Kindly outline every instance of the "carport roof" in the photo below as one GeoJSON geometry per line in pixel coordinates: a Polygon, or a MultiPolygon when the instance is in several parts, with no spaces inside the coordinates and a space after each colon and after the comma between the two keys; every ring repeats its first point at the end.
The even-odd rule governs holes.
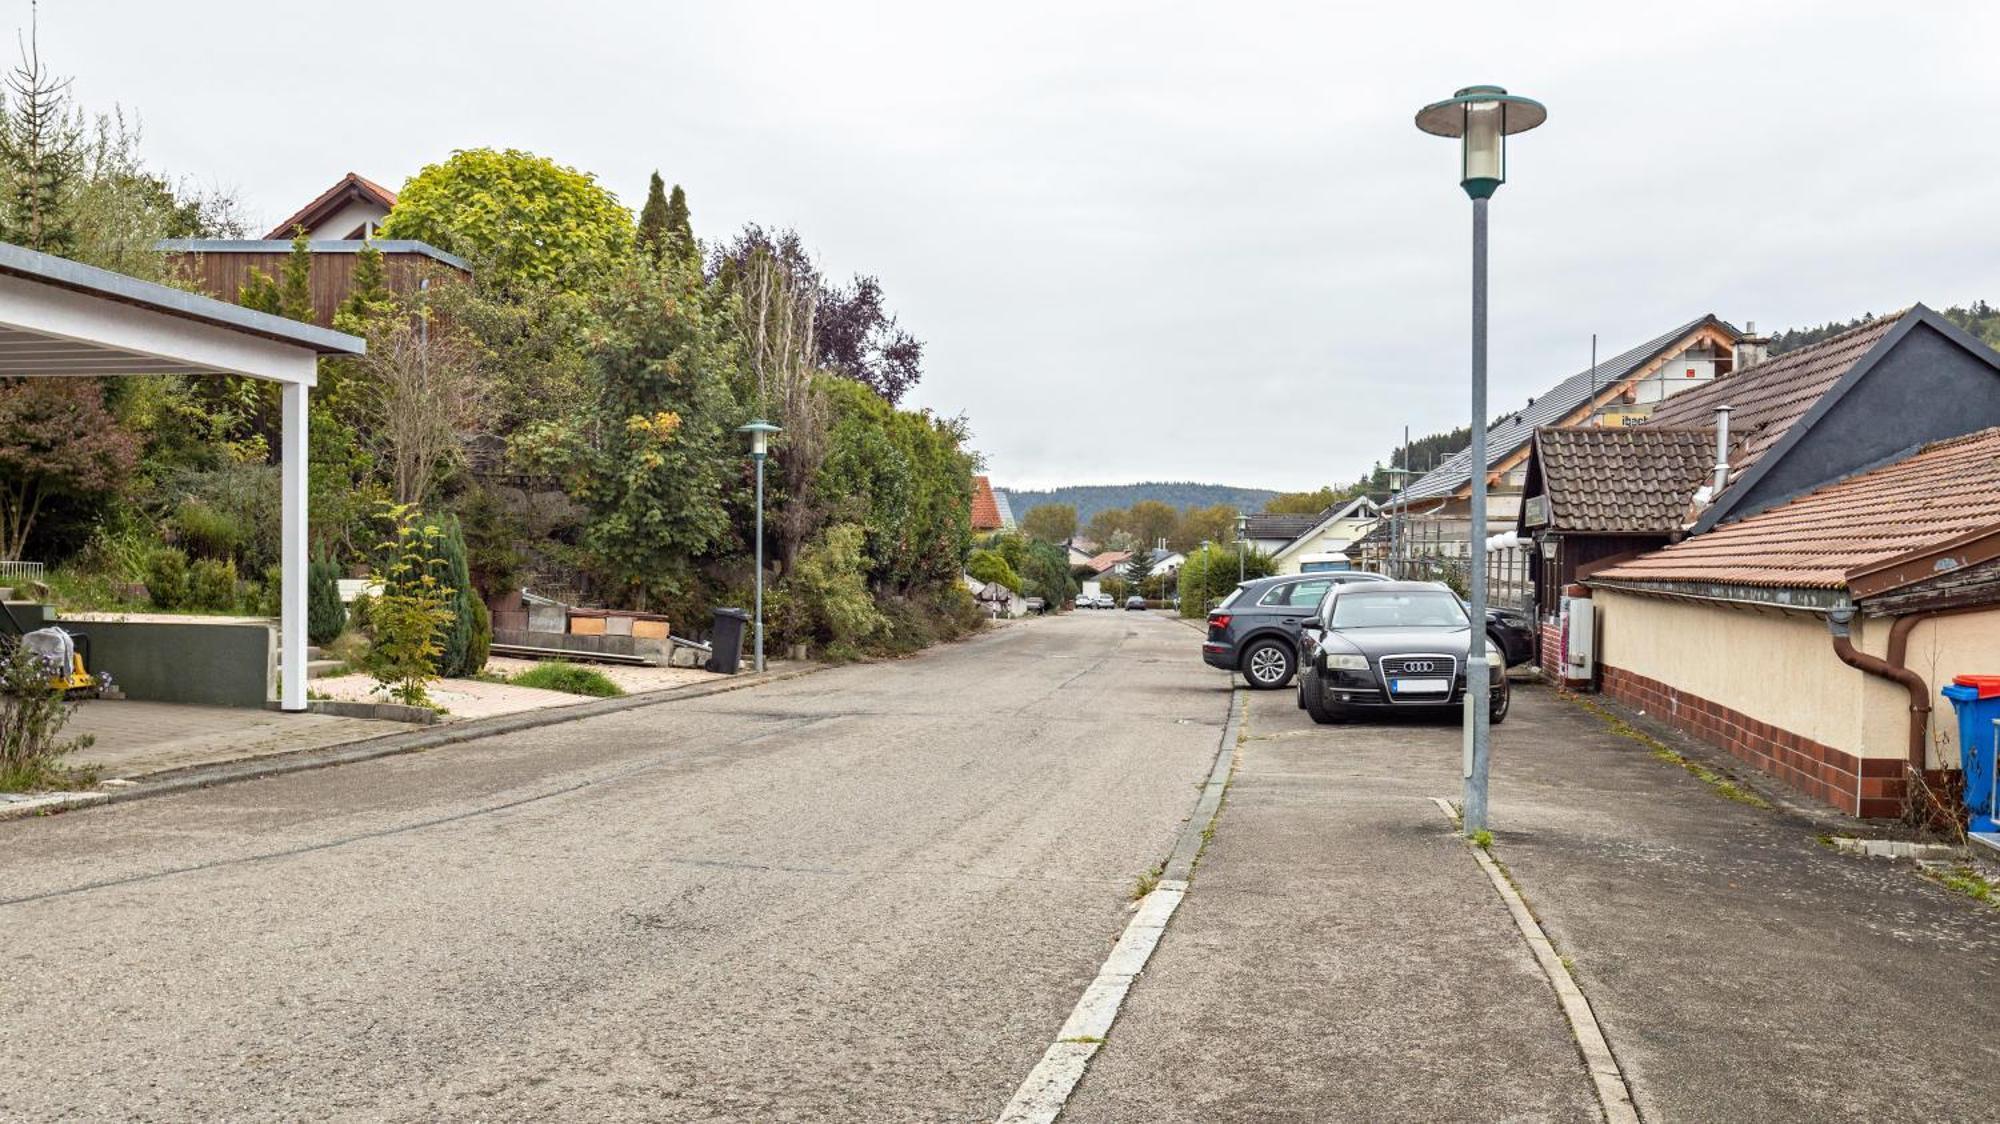
{"type": "MultiPolygon", "coordinates": [[[[365,342],[356,337],[0,242],[0,279],[17,279],[115,303],[147,312],[295,347],[320,355],[357,355],[365,352],[365,342]]],[[[0,326],[0,376],[164,374],[169,373],[215,373],[219,368],[133,347],[120,347],[80,332],[28,331],[16,326],[0,326]]],[[[88,309],[70,310],[87,320],[88,309]]]]}

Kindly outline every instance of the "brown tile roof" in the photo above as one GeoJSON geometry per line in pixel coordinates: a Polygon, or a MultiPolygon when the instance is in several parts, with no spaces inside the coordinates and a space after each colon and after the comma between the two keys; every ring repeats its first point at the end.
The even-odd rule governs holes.
{"type": "Polygon", "coordinates": [[[349,172],[326,191],[282,222],[266,235],[266,239],[290,240],[298,226],[310,228],[331,215],[350,199],[360,199],[374,202],[385,208],[393,209],[398,196],[388,189],[354,172],[349,172]]]}
{"type": "Polygon", "coordinates": [[[1095,573],[1102,574],[1128,561],[1133,553],[1129,551],[1111,551],[1098,554],[1085,564],[1095,573]]]}
{"type": "Polygon", "coordinates": [[[1552,511],[1551,524],[1559,530],[1604,533],[1669,533],[1684,525],[1693,493],[1713,473],[1715,434],[1711,428],[1615,427],[1544,428],[1536,433],[1536,454],[1552,511]]]}
{"type": "Polygon", "coordinates": [[[1730,420],[1732,480],[1754,464],[1906,315],[1899,313],[1877,319],[1812,345],[1794,350],[1669,398],[1657,405],[1647,425],[1682,428],[1714,424],[1716,407],[1726,404],[1732,407],[1730,420]]]}
{"type": "Polygon", "coordinates": [[[973,477],[973,493],[971,509],[971,528],[976,532],[988,532],[1001,530],[1004,525],[988,476],[979,475],[973,477]]]}
{"type": "Polygon", "coordinates": [[[1842,589],[1851,572],[2000,524],[2000,427],[1931,445],[1898,462],[1828,485],[1780,506],[1603,570],[1590,580],[1718,583],[1768,587],[1842,589]]]}

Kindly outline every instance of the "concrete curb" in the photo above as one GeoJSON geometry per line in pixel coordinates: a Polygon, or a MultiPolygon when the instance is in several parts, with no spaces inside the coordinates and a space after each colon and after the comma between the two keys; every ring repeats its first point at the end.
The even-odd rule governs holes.
{"type": "MultiPolygon", "coordinates": [[[[1511,879],[1485,849],[1467,842],[1477,861],[1505,903],[1517,927],[1556,994],[1591,1079],[1606,1124],[1640,1124],[1628,1083],[1585,996],[1511,879]]],[[[1445,798],[1431,798],[1448,819],[1457,822],[1457,812],[1445,798]]]]}
{"type": "Polygon", "coordinates": [[[1142,900],[1099,972],[1077,1002],[1061,1030],[998,1117],[997,1124],[1051,1124],[1058,1118],[1111,1030],[1131,985],[1137,980],[1189,889],[1193,869],[1234,770],[1238,737],[1247,708],[1247,689],[1232,688],[1229,713],[1210,775],[1163,868],[1163,877],[1142,900]]]}
{"type": "Polygon", "coordinates": [[[705,697],[811,675],[835,665],[823,664],[713,684],[699,684],[437,726],[425,730],[393,733],[345,743],[164,771],[116,790],[50,794],[47,799],[34,799],[0,806],[0,821],[54,814],[421,751],[672,702],[705,697]]]}

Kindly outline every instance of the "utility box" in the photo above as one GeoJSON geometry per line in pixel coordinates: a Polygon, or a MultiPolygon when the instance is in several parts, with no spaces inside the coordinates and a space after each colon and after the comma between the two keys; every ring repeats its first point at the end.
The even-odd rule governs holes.
{"type": "Polygon", "coordinates": [[[1586,592],[1572,592],[1582,588],[1573,586],[1566,590],[1560,604],[1561,638],[1560,666],[1563,685],[1574,690],[1588,690],[1595,681],[1595,635],[1594,604],[1586,592]]]}

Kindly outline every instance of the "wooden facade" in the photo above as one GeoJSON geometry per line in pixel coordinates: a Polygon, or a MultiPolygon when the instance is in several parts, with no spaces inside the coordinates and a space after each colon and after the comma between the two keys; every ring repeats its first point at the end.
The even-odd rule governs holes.
{"type": "MultiPolygon", "coordinates": [[[[290,251],[290,243],[279,241],[235,242],[180,241],[163,245],[178,274],[207,295],[236,304],[254,269],[277,280],[290,251]]],[[[471,277],[470,268],[462,261],[421,243],[387,241],[376,244],[382,251],[386,284],[400,295],[415,292],[426,278],[434,286],[471,277]]],[[[352,292],[360,241],[312,242],[313,254],[309,285],[316,323],[330,328],[335,311],[352,292]]]]}

